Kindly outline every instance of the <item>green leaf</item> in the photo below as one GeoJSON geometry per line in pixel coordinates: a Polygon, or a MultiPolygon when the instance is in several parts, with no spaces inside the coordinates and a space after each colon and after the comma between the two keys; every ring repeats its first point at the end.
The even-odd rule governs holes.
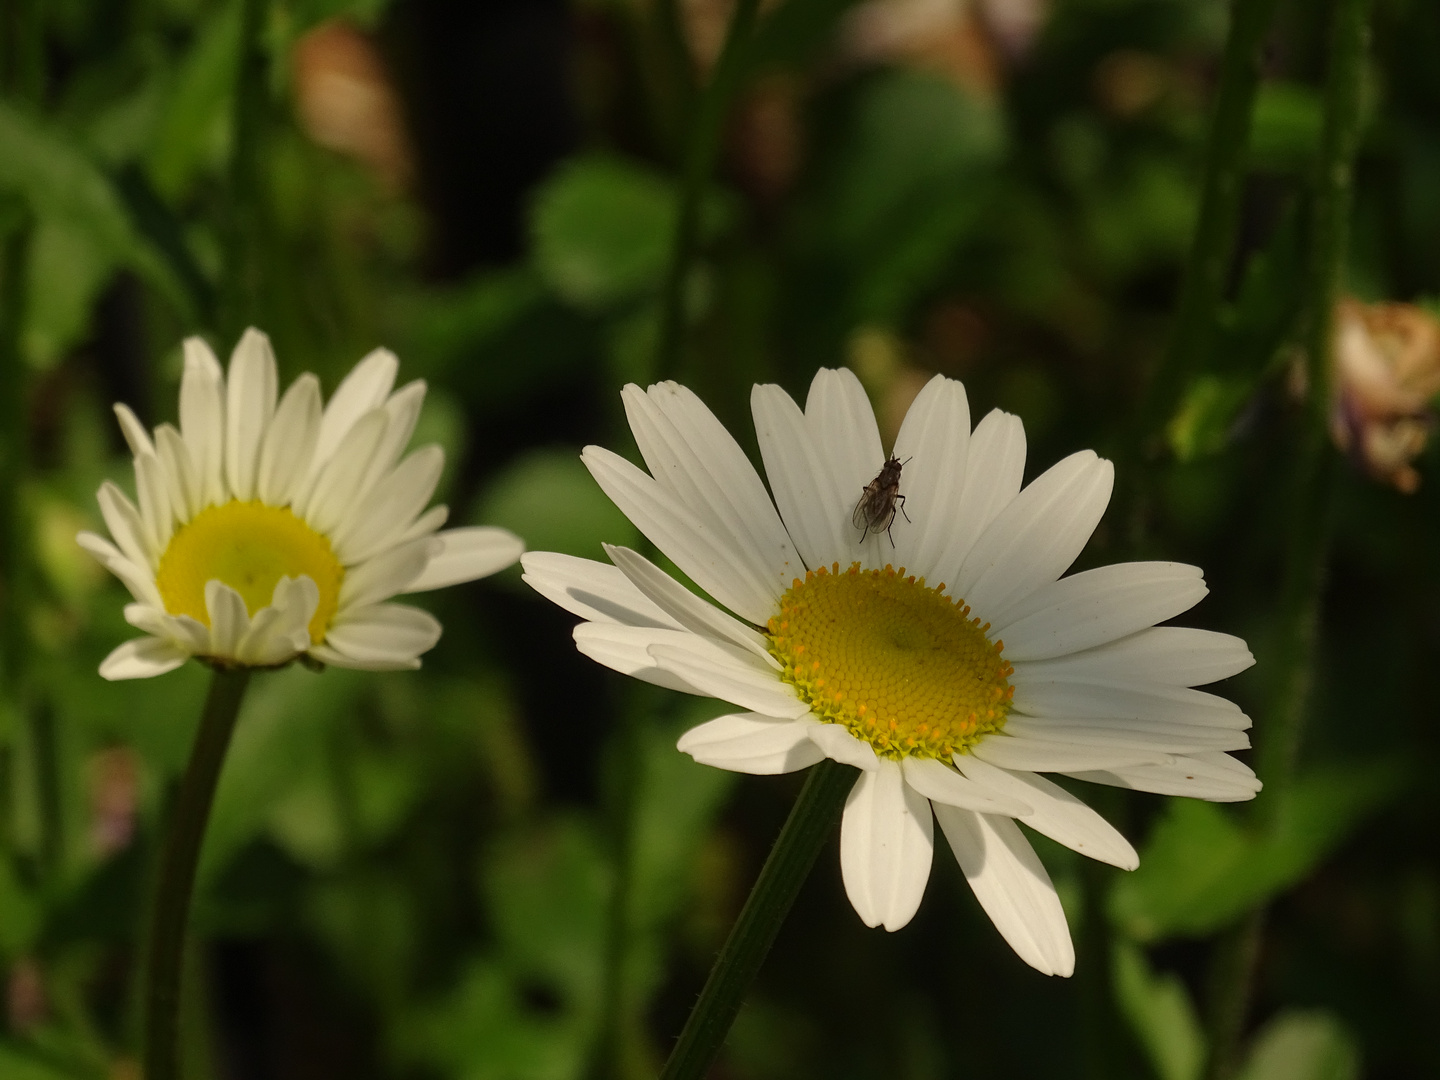
{"type": "Polygon", "coordinates": [[[1324,1010],[1288,1010],[1270,1021],[1257,1036],[1248,1059],[1235,1080],[1358,1080],[1361,1073],[1360,1055],[1354,1039],[1338,1019],[1324,1010]]]}
{"type": "Polygon", "coordinates": [[[1401,792],[1408,773],[1390,762],[1365,765],[1318,770],[1298,780],[1275,816],[1275,827],[1269,836],[1259,835],[1216,804],[1192,800],[1173,800],[1142,849],[1139,869],[1117,881],[1110,894],[1109,915],[1127,934],[1140,941],[1158,941],[1174,936],[1202,936],[1225,926],[1304,879],[1368,815],[1401,792]]]}
{"type": "Polygon", "coordinates": [[[180,65],[156,127],[146,162],[158,192],[173,201],[186,193],[197,176],[206,168],[216,168],[225,159],[230,139],[230,105],[236,81],[241,4],[232,0],[216,8],[180,65]]]}
{"type": "Polygon", "coordinates": [[[0,961],[10,962],[30,949],[34,944],[42,923],[42,913],[38,896],[22,884],[15,874],[10,857],[0,857],[0,961]]]}
{"type": "Polygon", "coordinates": [[[1319,151],[1323,124],[1323,108],[1318,89],[1294,83],[1271,81],[1259,88],[1252,115],[1249,155],[1258,166],[1271,169],[1298,170],[1305,168],[1314,160],[1319,151]]]}
{"type": "Polygon", "coordinates": [[[0,1075],[7,1080],[76,1080],[77,1073],[28,1054],[18,1047],[7,1045],[7,1041],[0,1039],[0,1075]]]}
{"type": "Polygon", "coordinates": [[[1141,949],[1131,943],[1121,941],[1116,944],[1112,957],[1112,969],[1117,1003],[1140,1041],[1159,1080],[1199,1080],[1205,1061],[1205,1041],[1201,1024],[1184,984],[1173,974],[1157,974],[1150,967],[1141,949]]]}
{"type": "Polygon", "coordinates": [[[27,307],[23,346],[30,363],[44,368],[54,363],[88,329],[90,306],[117,267],[129,266],[141,273],[183,310],[189,300],[163,260],[137,233],[111,182],[71,137],[38,118],[0,101],[0,191],[11,189],[23,195],[36,221],[28,266],[27,307]]]}
{"type": "Polygon", "coordinates": [[[573,450],[541,449],[520,456],[491,485],[480,501],[475,520],[508,528],[525,538],[530,550],[549,550],[590,558],[603,558],[602,542],[632,546],[638,542],[639,532],[600,489],[573,450]]]}
{"type": "Polygon", "coordinates": [[[1220,452],[1228,443],[1238,415],[1254,393],[1255,379],[1253,375],[1222,376],[1206,374],[1196,379],[1188,389],[1177,412],[1166,429],[1167,439],[1177,459],[1186,462],[1220,452]]]}
{"type": "MultiPolygon", "coordinates": [[[[561,167],[536,193],[531,219],[534,261],[542,276],[561,299],[584,310],[599,311],[630,301],[658,288],[669,263],[678,211],[676,190],[667,177],[618,157],[597,155],[577,158],[561,167]]],[[[709,198],[702,209],[702,234],[710,238],[723,229],[731,213],[720,198],[709,198]]]]}

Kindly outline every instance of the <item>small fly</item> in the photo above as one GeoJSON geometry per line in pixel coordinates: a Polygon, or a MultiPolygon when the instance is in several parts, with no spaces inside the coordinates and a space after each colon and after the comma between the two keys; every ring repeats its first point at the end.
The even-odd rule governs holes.
{"type": "Polygon", "coordinates": [[[910,521],[904,510],[905,496],[898,493],[902,466],[907,463],[892,457],[886,460],[880,472],[864,489],[852,513],[852,526],[863,529],[861,540],[862,544],[870,531],[885,531],[894,548],[893,536],[890,532],[897,510],[910,521]]]}

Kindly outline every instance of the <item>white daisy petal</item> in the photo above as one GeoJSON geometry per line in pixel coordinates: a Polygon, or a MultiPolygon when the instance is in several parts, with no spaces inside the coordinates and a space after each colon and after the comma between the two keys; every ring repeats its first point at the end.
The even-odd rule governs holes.
{"type": "Polygon", "coordinates": [[[292,383],[280,403],[266,434],[259,458],[258,479],[258,497],[268,505],[285,506],[291,502],[302,479],[307,475],[318,436],[322,409],[319,379],[307,372],[292,383]]]}
{"type": "Polygon", "coordinates": [[[430,508],[418,517],[400,536],[396,543],[404,543],[422,536],[432,535],[444,525],[448,519],[448,507],[442,503],[430,508]]]}
{"type": "Polygon", "coordinates": [[[192,460],[189,447],[178,430],[169,424],[162,424],[156,430],[156,451],[166,480],[172,508],[179,523],[187,522],[204,508],[204,490],[199,472],[192,460]]]}
{"type": "Polygon", "coordinates": [[[337,619],[327,632],[325,642],[329,648],[351,660],[367,663],[390,663],[402,668],[435,645],[441,634],[440,623],[426,611],[406,605],[389,603],[369,606],[337,619]]]}
{"type": "Polygon", "coordinates": [[[77,543],[122,582],[138,602],[163,609],[163,603],[151,573],[137,565],[106,539],[88,531],[82,531],[76,537],[77,543]]]}
{"type": "Polygon", "coordinates": [[[1055,581],[1074,560],[1090,538],[1108,503],[1113,484],[1113,465],[1090,451],[1079,451],[1055,465],[1030,484],[1006,506],[975,543],[950,591],[964,598],[975,611],[1002,612],[1042,585],[1055,581]]]}
{"type": "Polygon", "coordinates": [[[583,623],[575,627],[573,636],[580,653],[611,669],[652,684],[694,695],[707,696],[709,692],[700,690],[678,675],[660,666],[648,650],[655,644],[673,644],[683,648],[693,637],[688,631],[668,630],[647,626],[634,626],[609,623],[583,623]]]}
{"type": "Polygon", "coordinates": [[[339,447],[317,474],[306,492],[296,499],[297,510],[315,530],[328,534],[333,533],[363,496],[361,485],[377,452],[377,445],[390,421],[384,408],[376,408],[365,414],[348,429],[339,447]]]}
{"type": "Polygon", "coordinates": [[[224,484],[224,445],[225,381],[220,365],[207,343],[196,336],[184,341],[184,366],[179,405],[180,429],[195,467],[202,495],[201,506],[221,503],[228,497],[224,484]]]}
{"type": "Polygon", "coordinates": [[[125,558],[135,565],[152,571],[159,557],[147,541],[147,533],[139,511],[116,485],[107,480],[103,482],[97,494],[97,501],[109,532],[125,558]]]}
{"type": "Polygon", "coordinates": [[[870,744],[855,737],[843,726],[833,723],[817,723],[807,728],[807,736],[831,759],[869,772],[879,768],[880,761],[870,744]]]}
{"type": "Polygon", "coordinates": [[[1155,684],[1136,683],[1039,682],[1018,678],[1013,679],[1015,712],[1054,719],[1077,718],[1140,720],[1227,727],[1243,731],[1251,726],[1250,718],[1229,700],[1199,690],[1155,684]]]}
{"type": "Polygon", "coordinates": [[[275,588],[271,604],[255,615],[250,629],[237,647],[237,659],[243,663],[259,666],[270,666],[286,662],[309,648],[310,642],[308,627],[319,603],[319,589],[309,577],[292,578],[287,576],[281,578],[275,588]]]}
{"type": "Polygon", "coordinates": [[[771,598],[777,597],[804,568],[758,475],[738,444],[691,391],[672,382],[653,385],[647,393],[631,383],[622,395],[632,432],[653,478],[662,488],[705,522],[742,560],[758,582],[769,582],[771,598]]]}
{"type": "Polygon", "coordinates": [[[736,648],[692,635],[684,644],[664,644],[651,646],[650,653],[658,665],[709,695],[750,710],[777,717],[797,719],[809,713],[809,707],[797,697],[790,686],[780,681],[775,672],[759,664],[752,655],[736,648]]]}
{"type": "Polygon", "coordinates": [[[220,657],[235,657],[240,641],[250,629],[250,620],[245,602],[237,591],[220,581],[212,579],[205,585],[205,596],[209,620],[211,641],[209,654],[220,657]]]}
{"type": "Polygon", "coordinates": [[[1138,855],[1125,837],[1100,815],[1077,798],[1049,780],[1029,772],[1013,772],[995,767],[970,755],[960,755],[956,763],[972,781],[1030,804],[1031,812],[1021,818],[1021,823],[1079,853],[1125,870],[1132,870],[1139,864],[1138,855]]]}
{"type": "Polygon", "coordinates": [[[783,389],[774,385],[755,385],[751,397],[752,412],[765,471],[783,521],[800,555],[809,567],[827,565],[849,555],[854,541],[850,528],[850,511],[856,499],[838,489],[835,476],[815,445],[804,413],[783,389]]]}
{"type": "Polygon", "coordinates": [[[205,652],[209,645],[210,637],[208,628],[198,621],[188,616],[171,616],[162,609],[143,603],[126,604],[123,615],[129,624],[153,636],[167,640],[181,648],[189,655],[205,652]]]}
{"type": "Polygon", "coordinates": [[[1098,770],[1066,771],[1065,775],[1081,780],[1166,795],[1191,797],[1214,801],[1245,801],[1253,798],[1261,790],[1262,784],[1249,767],[1226,754],[1202,753],[1177,757],[1167,763],[1098,770]]]}
{"type": "Polygon", "coordinates": [[[398,359],[388,349],[376,349],[361,360],[336,389],[325,409],[315,450],[315,468],[320,468],[330,460],[353,425],[363,416],[385,403],[398,373],[398,359]]]}
{"type": "Polygon", "coordinates": [[[967,396],[962,383],[937,375],[930,380],[912,403],[896,439],[893,456],[903,462],[901,490],[909,523],[902,517],[895,522],[896,564],[940,584],[933,575],[945,562],[957,532],[965,526],[961,514],[970,439],[970,416],[967,396]]]}
{"type": "Polygon", "coordinates": [[[409,671],[418,670],[421,666],[420,658],[363,660],[352,657],[321,644],[317,646],[312,646],[308,654],[311,659],[330,666],[349,669],[372,671],[409,671]]]}
{"type": "Polygon", "coordinates": [[[144,454],[155,454],[155,448],[144,426],[129,407],[118,402],[113,409],[122,430],[122,433],[133,456],[138,457],[144,454]]]}
{"type": "Polygon", "coordinates": [[[1163,752],[1110,744],[1074,743],[1019,736],[1003,733],[987,736],[971,748],[971,755],[1005,769],[1024,771],[1064,772],[1075,769],[1104,769],[1141,764],[1157,764],[1167,762],[1171,756],[1163,752]]]}
{"type": "Polygon", "coordinates": [[[603,491],[647,537],[687,575],[718,602],[752,623],[761,624],[773,613],[778,593],[773,577],[760,575],[728,546],[723,535],[717,535],[713,527],[663,488],[649,475],[625,459],[599,446],[586,446],[581,458],[603,491]]]}
{"type": "Polygon", "coordinates": [[[401,593],[418,578],[438,549],[439,541],[433,537],[424,537],[396,547],[347,571],[339,593],[338,608],[341,613],[384,600],[401,593]]]}
{"type": "Polygon", "coordinates": [[[1176,563],[1136,562],[1116,564],[1086,571],[1044,585],[1003,613],[986,614],[993,622],[992,636],[1004,640],[1007,661],[1040,661],[1099,646],[1133,634],[1186,611],[1208,593],[1200,569],[1176,563]]]}
{"type": "Polygon", "coordinates": [[[964,487],[959,506],[953,512],[954,526],[945,551],[936,562],[931,578],[937,584],[943,582],[953,586],[975,542],[1021,489],[1027,448],[1023,425],[1019,418],[996,409],[986,415],[970,436],[966,460],[964,487]]]}
{"type": "Polygon", "coordinates": [[[367,491],[393,468],[400,459],[415,429],[427,390],[425,380],[414,380],[385,400],[384,408],[389,421],[383,436],[379,441],[374,458],[362,485],[362,490],[367,491]]]}
{"type": "Polygon", "coordinates": [[[436,545],[423,571],[402,590],[407,593],[418,593],[486,577],[514,564],[525,549],[523,541],[513,533],[498,527],[475,526],[445,530],[428,538],[436,545]]]}
{"type": "Polygon", "coordinates": [[[805,412],[813,442],[828,465],[842,495],[850,500],[846,515],[866,485],[874,479],[885,459],[875,417],[868,398],[856,375],[847,368],[818,370],[812,381],[807,398],[805,412]]]}
{"type": "Polygon", "coordinates": [[[520,558],[524,570],[522,580],[540,594],[567,611],[591,621],[637,627],[650,627],[680,630],[681,626],[646,596],[615,566],[555,552],[528,552],[520,558]]]}
{"type": "Polygon", "coordinates": [[[929,802],[905,783],[899,763],[883,758],[876,770],[861,773],[846,802],[842,819],[840,847],[842,875],[848,897],[863,921],[870,927],[882,925],[890,932],[908,925],[921,902],[933,859],[933,821],[929,802]]]}
{"type": "Polygon", "coordinates": [[[767,639],[761,634],[698,597],[642,556],[626,548],[605,544],[604,551],[628,579],[677,623],[694,633],[732,644],[749,651],[770,667],[778,669],[778,665],[767,649],[767,639]]]}
{"type": "Polygon", "coordinates": [[[1016,714],[1007,719],[1005,731],[1015,736],[1094,745],[1113,745],[1160,751],[1169,754],[1215,750],[1224,751],[1248,748],[1251,740],[1245,730],[1209,725],[1177,724],[1149,720],[1142,721],[1111,719],[1076,718],[1054,719],[1016,714]]]}
{"type": "Polygon", "coordinates": [[[1200,686],[1230,677],[1254,665],[1254,658],[1240,637],[1186,627],[1153,627],[1105,645],[1042,661],[1014,661],[1008,639],[1006,657],[1014,662],[1016,682],[1132,682],[1141,673],[1146,682],[1182,687],[1200,686]]]}
{"type": "Polygon", "coordinates": [[[978,813],[936,803],[933,811],[976,897],[1002,936],[1023,961],[1045,974],[1069,976],[1074,969],[1074,952],[1064,912],[1049,876],[1030,845],[1012,819],[978,813]]]}
{"type": "Polygon", "coordinates": [[[378,483],[354,509],[345,525],[336,530],[334,544],[341,561],[354,564],[395,544],[423,510],[433,493],[444,466],[444,452],[439,446],[429,445],[415,451],[378,483]]]}
{"type": "Polygon", "coordinates": [[[817,763],[826,756],[807,736],[808,721],[775,718],[749,712],[722,716],[691,729],[678,740],[677,748],[700,763],[732,771],[758,775],[772,775],[792,772],[817,763]]]}
{"type": "Polygon", "coordinates": [[[906,783],[920,794],[933,801],[979,812],[1021,816],[1031,813],[1031,806],[1024,800],[991,788],[963,775],[954,768],[934,758],[907,757],[901,763],[906,783]]]}
{"type": "Polygon", "coordinates": [[[146,453],[136,458],[134,462],[140,517],[147,547],[158,556],[166,547],[173,533],[174,519],[165,474],[157,456],[152,453],[146,453]]]}
{"type": "Polygon", "coordinates": [[[112,651],[100,665],[99,673],[104,678],[111,681],[153,677],[173,670],[181,666],[188,658],[188,654],[169,641],[153,637],[142,637],[125,642],[112,651]]]}
{"type": "Polygon", "coordinates": [[[233,497],[245,501],[253,498],[261,445],[276,406],[278,376],[273,351],[267,336],[252,327],[246,330],[232,354],[228,373],[224,441],[225,477],[233,497]]]}

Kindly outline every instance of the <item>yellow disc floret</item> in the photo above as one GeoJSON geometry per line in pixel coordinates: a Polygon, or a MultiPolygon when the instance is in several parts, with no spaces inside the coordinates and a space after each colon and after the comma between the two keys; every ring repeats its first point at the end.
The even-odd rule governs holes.
{"type": "Polygon", "coordinates": [[[312,643],[322,641],[336,611],[344,569],[332,551],[330,541],[285,507],[238,500],[206,508],[175,532],[159,561],[155,582],[170,615],[189,615],[209,627],[205,583],[216,578],[235,590],[244,600],[250,616],[271,603],[274,590],[281,577],[310,577],[319,589],[319,602],[308,628],[312,643]]]}
{"type": "Polygon", "coordinates": [[[970,607],[945,595],[943,584],[933,588],[901,569],[861,570],[858,562],[841,574],[838,563],[798,578],[780,601],[780,612],[768,622],[771,654],[783,665],[783,679],[794,686],[819,720],[841,724],[883,756],[949,759],[1003,726],[1014,692],[1007,680],[1014,670],[1001,656],[1004,643],[987,638],[989,626],[970,616],[970,607]]]}

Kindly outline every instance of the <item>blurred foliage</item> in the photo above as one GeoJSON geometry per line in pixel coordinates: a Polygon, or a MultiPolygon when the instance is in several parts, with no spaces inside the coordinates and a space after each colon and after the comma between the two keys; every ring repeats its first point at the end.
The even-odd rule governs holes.
{"type": "MultiPolygon", "coordinates": [[[[1323,19],[1305,0],[1282,2],[1256,108],[1239,250],[1204,376],[1188,388],[1157,459],[1127,442],[1142,389],[1162,353],[1198,200],[1198,166],[1228,6],[1219,0],[784,1],[765,7],[703,209],[701,256],[685,284],[686,350],[675,370],[657,370],[658,295],[674,235],[685,113],[718,0],[507,0],[483,6],[408,0],[270,0],[262,35],[267,64],[252,241],[265,269],[251,317],[274,337],[285,378],[314,369],[330,388],[356,358],[383,342],[432,387],[417,438],[445,446],[451,520],[508,525],[538,548],[600,558],[600,543],[640,543],[577,460],[587,442],[629,449],[617,389],[665,375],[693,384],[750,450],[749,386],[764,379],[802,394],[817,365],[854,364],[890,436],[928,372],[964,378],[975,416],[1002,406],[1026,420],[1031,469],[1091,444],[1118,460],[1123,487],[1081,565],[1142,556],[1202,564],[1213,595],[1189,620],[1268,646],[1284,509],[1274,489],[1287,439],[1308,184],[1322,123],[1323,19]]],[[[514,573],[428,599],[447,631],[420,673],[379,676],[294,669],[257,678],[226,767],[203,862],[186,1039],[193,1077],[568,1079],[585,1075],[596,1038],[617,856],[611,817],[626,719],[636,721],[632,903],[624,918],[622,1071],[649,1077],[674,1036],[795,792],[792,780],[721,775],[673,751],[676,734],[721,707],[635,687],[574,654],[568,617],[528,594],[514,573]]],[[[1346,478],[1302,777],[1267,814],[1113,791],[1094,799],[1141,850],[1140,870],[1082,872],[1073,853],[1040,843],[1079,939],[1078,979],[1048,982],[1015,961],[942,853],[916,922],[894,936],[864,930],[844,900],[833,850],[822,856],[735,1031],[719,1076],[743,1078],[1199,1077],[1205,1053],[1206,941],[1261,903],[1272,903],[1243,1080],[1346,1080],[1440,1073],[1440,807],[1427,771],[1440,756],[1429,681],[1440,640],[1440,503],[1431,448],[1413,498],[1346,478]]],[[[174,419],[181,337],[199,331],[223,351],[240,0],[16,1],[0,31],[0,289],[23,298],[23,317],[0,325],[22,366],[5,387],[23,410],[17,541],[0,570],[24,563],[1,602],[26,651],[0,675],[0,1078],[134,1080],[136,942],[170,789],[185,760],[205,681],[197,665],[142,684],[103,684],[95,666],[126,635],[122,590],[70,542],[77,529],[99,527],[94,489],[129,469],[108,405],[125,399],[150,423],[174,419]]],[[[1440,10],[1419,0],[1379,0],[1348,280],[1365,299],[1440,297],[1440,10]]],[[[1265,694],[1264,664],[1221,690],[1254,710],[1265,694]]]]}

